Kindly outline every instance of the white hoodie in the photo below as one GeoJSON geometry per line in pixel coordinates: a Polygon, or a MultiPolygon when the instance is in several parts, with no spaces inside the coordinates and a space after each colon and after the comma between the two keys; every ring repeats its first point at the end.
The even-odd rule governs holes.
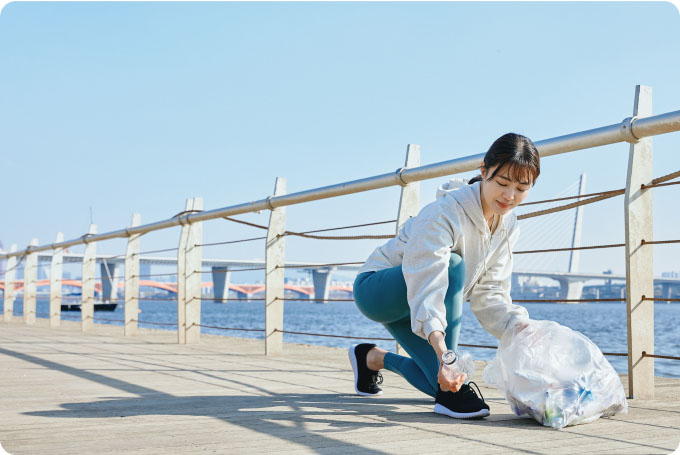
{"type": "Polygon", "coordinates": [[[506,329],[520,320],[529,320],[528,313],[524,307],[513,304],[510,296],[512,265],[512,248],[519,238],[519,230],[516,215],[512,212],[503,216],[493,236],[482,213],[480,191],[480,182],[469,185],[462,179],[453,179],[439,188],[436,200],[424,207],[418,215],[404,223],[396,237],[374,250],[358,273],[376,271],[393,267],[401,264],[407,288],[407,297],[410,308],[412,332],[427,340],[432,331],[444,331],[446,327],[444,299],[448,286],[448,269],[451,252],[459,254],[463,259],[466,271],[463,300],[469,300],[471,309],[484,329],[499,339],[506,329]]]}

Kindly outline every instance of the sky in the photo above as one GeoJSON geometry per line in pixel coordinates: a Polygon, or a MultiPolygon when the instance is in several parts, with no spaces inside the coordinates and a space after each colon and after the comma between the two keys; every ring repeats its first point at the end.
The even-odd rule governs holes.
{"type": "MultiPolygon", "coordinates": [[[[41,244],[52,243],[60,230],[68,240],[84,235],[92,218],[100,233],[127,227],[133,213],[141,213],[143,224],[166,219],[183,210],[186,197],[203,196],[206,210],[263,199],[272,193],[276,176],[286,177],[288,193],[390,172],[403,166],[407,144],[420,144],[423,165],[485,152],[495,138],[511,130],[539,140],[616,123],[631,115],[636,83],[653,87],[654,113],[680,111],[680,18],[677,7],[668,2],[480,3],[436,2],[165,3],[13,2],[0,12],[0,179],[5,190],[0,213],[0,242],[25,248],[33,237],[41,244]]],[[[623,143],[546,158],[541,163],[541,175],[526,201],[545,199],[574,189],[581,173],[586,173],[588,193],[625,187],[629,144],[623,143]]],[[[399,187],[287,207],[287,229],[301,231],[396,219],[399,187]]],[[[381,241],[321,241],[288,237],[285,256],[289,261],[346,262],[363,261],[381,241]]],[[[585,207],[582,246],[624,241],[623,197],[585,207]]],[[[654,189],[654,234],[656,240],[678,239],[677,186],[654,189]]],[[[568,247],[573,213],[523,230],[533,233],[521,239],[517,249],[536,247],[536,232],[551,247],[568,247]]],[[[680,132],[654,138],[654,176],[680,170],[680,132]]],[[[581,253],[581,271],[626,273],[622,248],[581,253]]],[[[204,243],[263,236],[261,231],[220,219],[204,223],[204,243]]],[[[265,243],[258,241],[203,248],[205,258],[263,259],[265,243]]],[[[654,246],[655,274],[679,270],[680,245],[654,246]]],[[[141,251],[177,247],[179,228],[144,235],[141,251]]],[[[526,267],[566,269],[566,255],[517,262],[526,267]]],[[[431,202],[442,178],[421,183],[421,206],[431,202]]],[[[124,254],[125,241],[115,240],[97,243],[98,253],[124,254]]],[[[347,230],[347,234],[394,234],[393,225],[347,230]]],[[[267,225],[267,211],[238,218],[267,225]]]]}

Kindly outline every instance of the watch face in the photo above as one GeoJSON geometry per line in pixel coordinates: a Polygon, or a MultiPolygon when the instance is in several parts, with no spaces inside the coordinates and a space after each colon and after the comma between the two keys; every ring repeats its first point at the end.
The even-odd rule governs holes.
{"type": "Polygon", "coordinates": [[[454,363],[457,359],[457,355],[455,351],[451,350],[446,350],[442,355],[442,360],[444,363],[448,365],[454,363]]]}

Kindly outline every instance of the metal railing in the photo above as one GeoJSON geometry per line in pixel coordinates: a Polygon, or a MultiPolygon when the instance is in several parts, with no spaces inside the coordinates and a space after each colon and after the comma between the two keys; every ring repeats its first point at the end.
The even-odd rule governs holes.
{"type": "MultiPolygon", "coordinates": [[[[396,226],[397,230],[409,217],[418,214],[418,181],[470,171],[477,168],[485,154],[478,154],[432,164],[420,166],[420,146],[409,145],[405,166],[389,173],[285,195],[285,180],[277,177],[274,193],[265,199],[205,211],[201,198],[189,198],[184,211],[168,219],[142,225],[140,216],[135,214],[129,227],[97,235],[95,225],[82,237],[65,241],[59,235],[55,243],[39,245],[35,238],[27,248],[0,254],[0,259],[9,259],[5,282],[14,282],[14,270],[20,261],[25,261],[24,321],[31,325],[35,320],[35,289],[38,252],[53,250],[51,275],[50,326],[58,326],[59,316],[61,270],[63,249],[80,244],[86,244],[83,266],[82,329],[92,331],[95,246],[97,242],[118,238],[129,239],[125,259],[125,336],[136,335],[139,297],[139,243],[140,235],[181,225],[180,244],[177,250],[178,343],[196,343],[200,340],[201,264],[202,245],[202,222],[265,210],[270,210],[270,221],[267,230],[265,252],[265,353],[270,354],[280,352],[283,346],[283,278],[286,235],[301,235],[314,238],[310,233],[293,233],[285,229],[285,207],[291,205],[394,186],[402,186],[396,226]]],[[[652,398],[654,388],[654,347],[653,304],[644,304],[647,295],[653,295],[652,255],[651,248],[641,248],[645,244],[652,244],[651,223],[641,225],[635,220],[651,218],[651,191],[654,184],[651,163],[651,136],[680,131],[680,110],[651,116],[651,88],[637,85],[633,115],[618,123],[535,142],[541,158],[621,142],[630,143],[629,166],[625,191],[597,193],[589,203],[613,196],[625,193],[626,241],[624,245],[626,250],[629,384],[631,396],[639,398],[652,398]]],[[[5,286],[5,320],[12,320],[13,286],[5,286]]]]}

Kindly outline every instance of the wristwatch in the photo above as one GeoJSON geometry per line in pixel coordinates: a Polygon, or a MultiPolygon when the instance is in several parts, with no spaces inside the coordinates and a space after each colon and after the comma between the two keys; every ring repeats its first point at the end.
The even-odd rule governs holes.
{"type": "Polygon", "coordinates": [[[449,349],[443,353],[441,357],[442,361],[445,365],[450,365],[456,362],[458,356],[456,352],[456,351],[449,349]]]}

